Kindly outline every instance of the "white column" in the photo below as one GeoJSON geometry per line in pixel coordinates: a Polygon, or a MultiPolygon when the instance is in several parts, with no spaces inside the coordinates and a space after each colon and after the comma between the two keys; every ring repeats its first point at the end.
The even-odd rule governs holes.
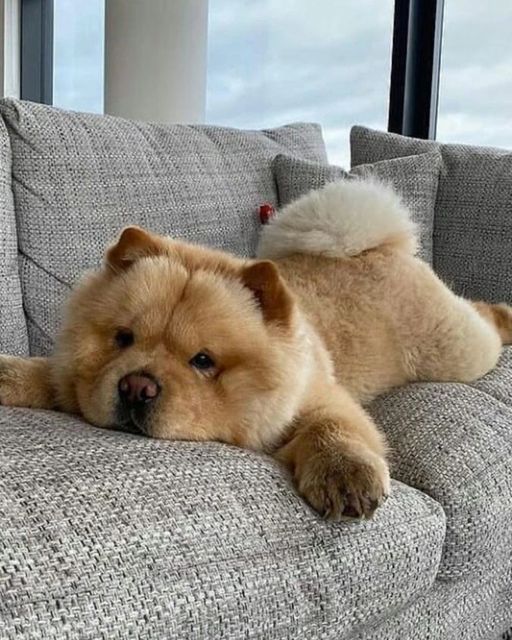
{"type": "Polygon", "coordinates": [[[19,0],[0,0],[0,97],[19,97],[20,91],[20,13],[19,0]]]}
{"type": "Polygon", "coordinates": [[[141,120],[167,123],[172,122],[203,122],[205,116],[208,13],[208,0],[106,0],[105,29],[105,113],[141,120]]]}

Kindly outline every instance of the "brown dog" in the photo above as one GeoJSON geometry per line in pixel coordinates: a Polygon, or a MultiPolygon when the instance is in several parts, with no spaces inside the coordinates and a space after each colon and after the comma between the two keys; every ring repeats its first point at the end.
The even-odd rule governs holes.
{"type": "Polygon", "coordinates": [[[502,343],[512,341],[512,309],[505,305],[471,304],[450,292],[426,264],[414,257],[414,231],[395,196],[386,202],[389,192],[379,187],[373,200],[361,185],[322,190],[320,205],[309,195],[285,209],[264,234],[260,252],[277,260],[242,260],[226,254],[153,235],[137,227],[125,228],[116,244],[107,250],[103,269],[87,275],[72,294],[55,353],[50,359],[0,356],[0,402],[6,405],[56,409],[81,414],[95,426],[131,429],[157,438],[218,441],[271,452],[290,467],[301,494],[321,513],[332,518],[370,516],[390,490],[385,440],[361,405],[394,386],[421,380],[472,380],[486,373],[497,362],[502,343]],[[330,228],[319,213],[305,247],[308,223],[302,224],[294,240],[293,224],[314,210],[350,218],[352,190],[360,188],[372,212],[382,204],[381,226],[367,225],[363,206],[344,230],[330,228]],[[320,226],[328,236],[319,238],[320,226]]]}

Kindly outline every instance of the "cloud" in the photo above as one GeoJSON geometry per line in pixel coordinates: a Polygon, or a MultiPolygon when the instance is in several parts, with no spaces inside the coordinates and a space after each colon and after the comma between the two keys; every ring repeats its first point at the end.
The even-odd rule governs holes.
{"type": "MultiPolygon", "coordinates": [[[[301,119],[321,122],[331,159],[348,164],[348,133],[352,124],[364,124],[382,129],[387,129],[393,4],[390,0],[355,0],[351,2],[295,0],[210,0],[207,121],[228,125],[255,128],[277,125],[301,119]]],[[[507,0],[494,0],[492,10],[484,3],[446,1],[439,107],[438,140],[512,147],[511,117],[512,109],[512,49],[509,44],[512,31],[512,4],[507,0]]]]}
{"type": "Polygon", "coordinates": [[[273,126],[293,121],[316,121],[322,124],[331,160],[348,164],[348,132],[352,123],[371,124],[383,128],[387,126],[393,3],[389,0],[362,0],[350,3],[341,3],[337,0],[324,0],[320,3],[313,3],[308,0],[263,0],[256,2],[233,0],[211,0],[210,7],[208,77],[207,121],[225,125],[258,128],[273,126]]]}
{"type": "Polygon", "coordinates": [[[54,0],[54,105],[65,108],[99,113],[103,112],[104,53],[104,0],[88,0],[77,6],[76,0],[54,0]]]}
{"type": "Polygon", "coordinates": [[[512,148],[512,50],[510,43],[512,28],[512,4],[506,0],[495,0],[490,10],[488,4],[480,3],[446,2],[441,67],[438,127],[437,139],[447,141],[512,148]]]}
{"type": "MultiPolygon", "coordinates": [[[[317,0],[209,0],[209,32],[207,122],[251,128],[271,127],[293,121],[315,121],[322,124],[331,160],[348,165],[348,132],[353,124],[363,124],[382,129],[387,128],[393,8],[393,0],[317,0]]],[[[512,48],[510,44],[512,29],[512,3],[508,0],[494,0],[491,11],[486,3],[446,1],[439,104],[438,140],[512,147],[512,48]]],[[[104,0],[88,0],[77,5],[76,0],[55,0],[54,104],[67,108],[99,112],[103,110],[104,0]]]]}

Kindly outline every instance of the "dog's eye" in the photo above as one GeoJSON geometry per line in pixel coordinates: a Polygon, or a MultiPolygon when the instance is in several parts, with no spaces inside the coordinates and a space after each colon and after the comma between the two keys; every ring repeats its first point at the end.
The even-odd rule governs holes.
{"type": "Polygon", "coordinates": [[[215,367],[215,364],[212,358],[207,354],[203,352],[199,352],[194,356],[190,359],[189,364],[193,367],[201,371],[206,371],[211,369],[215,367]]]}
{"type": "Polygon", "coordinates": [[[117,330],[115,337],[115,341],[118,347],[123,349],[133,345],[134,341],[134,335],[132,331],[128,329],[123,328],[117,330]]]}

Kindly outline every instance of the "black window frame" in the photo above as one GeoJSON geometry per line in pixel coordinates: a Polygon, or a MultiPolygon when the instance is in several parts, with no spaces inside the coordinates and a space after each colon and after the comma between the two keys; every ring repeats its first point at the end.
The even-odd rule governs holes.
{"type": "Polygon", "coordinates": [[[54,24],[54,0],[20,0],[20,95],[22,99],[51,105],[53,101],[53,60],[54,24]]]}
{"type": "Polygon", "coordinates": [[[444,8],[444,0],[395,0],[388,126],[388,131],[407,136],[426,139],[435,139],[438,113],[439,84],[444,8]]]}

